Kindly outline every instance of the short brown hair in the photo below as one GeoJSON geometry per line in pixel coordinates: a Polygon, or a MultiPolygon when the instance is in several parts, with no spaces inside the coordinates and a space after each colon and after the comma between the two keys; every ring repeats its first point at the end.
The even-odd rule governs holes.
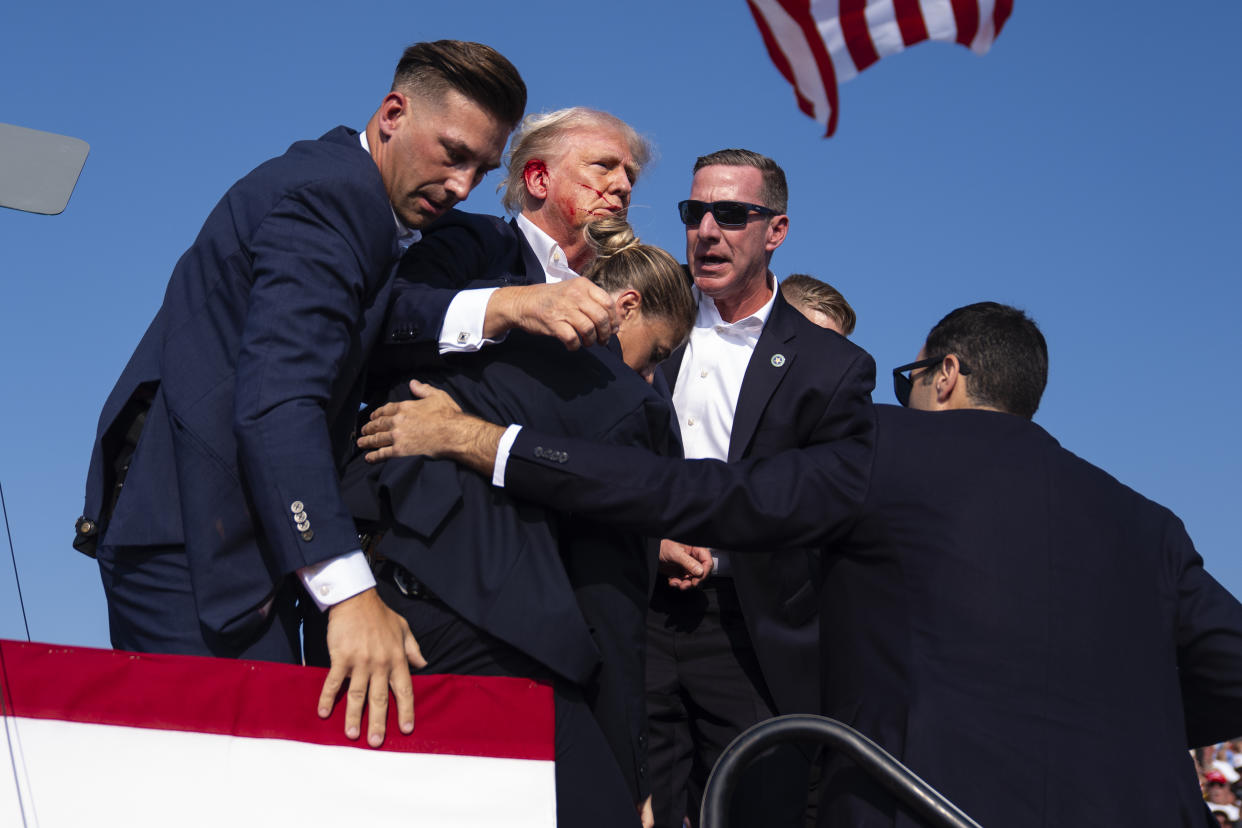
{"type": "Polygon", "coordinates": [[[785,172],[774,160],[758,153],[743,149],[724,149],[698,158],[693,169],[694,173],[707,166],[727,166],[754,167],[762,172],[763,182],[760,196],[764,206],[774,210],[779,214],[787,213],[788,190],[785,172]]]}
{"type": "Polygon", "coordinates": [[[791,274],[781,282],[781,290],[786,300],[797,307],[818,310],[836,321],[841,327],[842,333],[847,336],[853,333],[856,323],[856,315],[853,308],[839,291],[831,285],[806,274],[791,274]]]}
{"type": "Polygon", "coordinates": [[[480,43],[452,40],[415,43],[405,50],[396,68],[391,89],[412,95],[440,96],[451,87],[484,108],[498,120],[512,127],[521,120],[526,105],[527,93],[525,84],[517,70],[507,59],[490,47],[480,43]]]}

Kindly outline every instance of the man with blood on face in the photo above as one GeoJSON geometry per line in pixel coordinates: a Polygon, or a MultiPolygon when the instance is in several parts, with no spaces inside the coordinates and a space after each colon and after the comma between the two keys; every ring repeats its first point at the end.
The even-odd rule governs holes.
{"type": "MultiPolygon", "coordinates": [[[[817,327],[784,299],[768,266],[789,232],[785,173],[772,159],[748,150],[729,149],[702,156],[695,164],[689,199],[678,204],[686,232],[686,255],[699,309],[688,345],[661,366],[671,386],[687,458],[739,460],[840,438],[850,410],[866,401],[875,380],[871,357],[836,333],[817,327]]],[[[655,825],[679,827],[685,814],[695,826],[707,776],[726,744],[749,726],[775,715],[818,710],[818,616],[811,586],[820,564],[818,551],[782,548],[767,556],[731,556],[727,551],[686,546],[667,538],[660,546],[661,571],[648,615],[647,695],[655,825]]],[[[783,746],[751,765],[739,783],[729,824],[800,825],[805,817],[811,758],[809,747],[783,746]]]]}
{"type": "MultiPolygon", "coordinates": [[[[389,342],[397,345],[437,341],[440,354],[470,352],[499,341],[511,329],[556,337],[570,350],[607,341],[620,321],[608,295],[589,281],[574,279],[595,257],[582,228],[595,218],[626,213],[633,185],[651,154],[650,146],[630,125],[607,113],[581,107],[528,116],[515,131],[506,161],[506,179],[501,185],[503,204],[516,217],[507,222],[494,217],[451,211],[431,227],[424,240],[417,272],[406,271],[396,282],[389,315],[389,342]]],[[[410,366],[408,358],[397,358],[403,372],[410,366]]]]}
{"type": "MultiPolygon", "coordinates": [[[[573,108],[527,117],[514,134],[501,191],[512,221],[451,210],[433,225],[397,271],[390,320],[423,313],[422,324],[389,329],[389,347],[372,359],[369,400],[400,413],[409,377],[433,376],[481,406],[513,405],[526,412],[554,412],[582,428],[601,429],[617,420],[628,425],[608,432],[611,438],[679,453],[666,387],[648,389],[613,369],[628,366],[650,382],[657,363],[683,340],[694,306],[674,259],[662,253],[665,277],[684,294],[682,321],[672,326],[658,309],[668,290],[640,292],[578,276],[585,271],[616,270],[608,246],[588,238],[587,228],[623,227],[632,187],[652,150],[630,126],[603,111],[573,108]],[[610,339],[612,354],[591,346],[588,353],[565,353],[610,339]],[[433,336],[441,357],[429,354],[433,336]]],[[[434,593],[453,625],[467,629],[451,653],[434,644],[424,651],[432,672],[500,672],[546,679],[551,669],[557,691],[557,780],[559,820],[566,824],[624,824],[649,819],[642,653],[645,608],[655,564],[655,549],[641,537],[599,532],[583,522],[541,521],[528,515],[522,531],[505,531],[507,505],[469,501],[468,525],[493,527],[486,538],[446,541],[464,522],[445,522],[426,543],[438,550],[453,546],[454,560],[429,560],[421,544],[388,527],[428,524],[435,505],[368,515],[378,502],[369,482],[360,488],[354,516],[382,528],[377,576],[416,634],[433,635],[421,598],[411,602],[408,595],[434,593]],[[461,572],[506,572],[506,554],[525,551],[504,577],[511,590],[532,603],[516,618],[478,579],[461,572]],[[540,547],[522,533],[537,532],[545,522],[559,540],[558,573],[538,569],[540,547]],[[559,614],[565,595],[575,604],[571,619],[559,614]]],[[[412,503],[427,484],[428,473],[396,468],[361,475],[412,503]]]]}

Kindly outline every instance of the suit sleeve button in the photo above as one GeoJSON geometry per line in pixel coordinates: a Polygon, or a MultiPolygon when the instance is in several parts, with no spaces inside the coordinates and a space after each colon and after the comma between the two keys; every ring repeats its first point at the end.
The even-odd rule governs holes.
{"type": "Polygon", "coordinates": [[[314,534],[313,530],[308,529],[301,532],[301,538],[305,541],[309,542],[309,541],[313,540],[314,534]]]}

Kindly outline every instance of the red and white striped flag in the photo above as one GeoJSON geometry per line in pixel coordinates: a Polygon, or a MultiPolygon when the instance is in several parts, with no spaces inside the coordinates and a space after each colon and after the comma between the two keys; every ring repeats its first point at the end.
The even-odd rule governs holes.
{"type": "Polygon", "coordinates": [[[88,826],[240,828],[244,826],[513,826],[544,828],[555,825],[553,705],[550,687],[524,679],[415,675],[416,728],[409,737],[399,733],[391,707],[385,744],[377,751],[343,738],[343,703],[328,721],[318,719],[314,707],[326,670],[279,664],[82,649],[0,641],[0,710],[5,746],[0,748],[0,825],[57,828],[88,826]]]}
{"type": "Polygon", "coordinates": [[[1014,0],[747,0],[769,53],[778,70],[793,85],[799,107],[805,114],[826,125],[828,137],[835,132],[838,114],[837,85],[852,78],[881,58],[898,52],[911,45],[928,40],[958,43],[981,55],[986,53],[1011,13],[1014,0]]]}

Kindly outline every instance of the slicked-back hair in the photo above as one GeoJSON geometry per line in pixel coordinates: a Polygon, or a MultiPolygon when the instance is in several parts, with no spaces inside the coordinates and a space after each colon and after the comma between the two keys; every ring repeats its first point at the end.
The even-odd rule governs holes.
{"type": "Polygon", "coordinates": [[[761,171],[763,184],[760,195],[763,205],[783,215],[787,210],[788,190],[785,172],[774,160],[758,153],[743,149],[724,149],[702,156],[697,159],[693,169],[694,174],[706,166],[722,166],[753,167],[761,171]]]}
{"type": "Polygon", "coordinates": [[[682,268],[672,256],[661,248],[643,243],[637,238],[628,222],[618,216],[609,216],[587,223],[583,232],[596,253],[596,257],[582,275],[613,295],[630,288],[642,296],[641,312],[647,317],[668,319],[673,325],[678,338],[684,341],[693,327],[697,309],[690,287],[690,281],[682,268]]]}
{"type": "Polygon", "coordinates": [[[842,294],[834,286],[806,274],[791,274],[782,281],[780,287],[786,300],[797,307],[820,311],[840,325],[843,334],[847,336],[853,333],[856,323],[856,313],[842,294]]]}
{"type": "Polygon", "coordinates": [[[525,84],[517,70],[508,60],[491,47],[480,43],[452,40],[415,43],[405,50],[396,68],[391,89],[409,95],[438,98],[451,88],[476,103],[498,120],[511,128],[521,120],[526,106],[527,92],[525,84]]]}
{"type": "MultiPolygon", "coordinates": [[[[1031,419],[1038,408],[1047,381],[1048,357],[1046,341],[1035,322],[1019,309],[994,302],[981,302],[956,309],[940,320],[928,335],[924,349],[927,356],[954,354],[969,368],[967,387],[968,395],[973,402],[1031,419]]],[[[925,372],[924,377],[929,378],[936,373],[934,369],[925,372]]]]}
{"type": "Polygon", "coordinates": [[[627,123],[609,113],[585,107],[571,107],[550,112],[533,114],[526,117],[514,132],[505,161],[506,175],[498,186],[505,209],[513,215],[522,211],[525,192],[524,174],[527,164],[533,160],[541,160],[549,164],[568,148],[566,140],[573,130],[584,127],[614,130],[623,137],[629,149],[635,166],[634,182],[653,155],[651,144],[627,123]]]}

